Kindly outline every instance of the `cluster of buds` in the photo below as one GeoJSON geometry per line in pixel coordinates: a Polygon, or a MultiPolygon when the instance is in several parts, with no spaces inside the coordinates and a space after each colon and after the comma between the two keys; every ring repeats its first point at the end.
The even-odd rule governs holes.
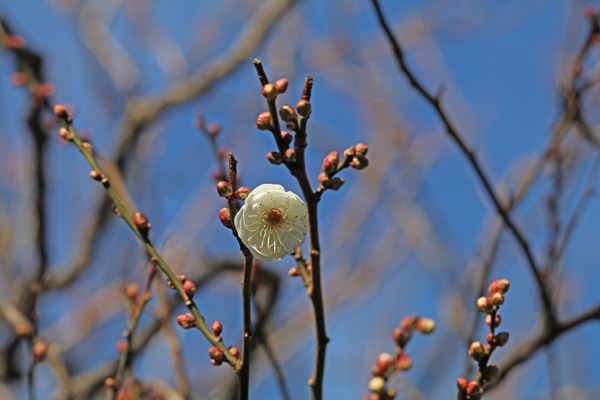
{"type": "Polygon", "coordinates": [[[134,214],[133,218],[133,222],[136,227],[141,234],[146,236],[151,228],[151,224],[149,222],[148,218],[142,213],[138,212],[134,214]]]}
{"type": "Polygon", "coordinates": [[[412,359],[405,353],[404,348],[411,337],[413,332],[417,331],[423,334],[431,334],[435,329],[435,321],[429,318],[419,318],[418,315],[403,317],[398,327],[395,328],[392,335],[392,339],[396,346],[395,357],[388,353],[381,353],[377,358],[376,362],[372,368],[372,373],[373,377],[369,383],[369,390],[373,393],[364,396],[363,400],[391,400],[395,398],[397,394],[396,390],[392,388],[386,388],[387,381],[394,371],[405,371],[411,368],[412,364],[412,359]]]}
{"type": "Polygon", "coordinates": [[[366,156],[368,152],[368,147],[362,143],[360,143],[355,146],[350,147],[344,151],[344,156],[349,159],[349,166],[350,166],[358,170],[361,170],[365,168],[369,165],[368,158],[367,160],[366,156]]]}
{"type": "MultiPolygon", "coordinates": [[[[228,200],[237,200],[244,201],[251,194],[251,189],[247,187],[241,187],[234,192],[230,182],[222,181],[217,184],[217,191],[220,197],[222,197],[228,200]]],[[[218,213],[220,222],[226,227],[232,229],[233,223],[230,209],[227,207],[220,209],[218,213]]]]}
{"type": "MultiPolygon", "coordinates": [[[[187,296],[190,300],[194,297],[196,292],[196,288],[195,284],[191,281],[186,279],[186,275],[177,275],[177,280],[182,284],[183,290],[187,296]]],[[[167,280],[166,283],[168,287],[172,289],[176,289],[175,285],[169,280],[167,280]]]]}
{"type": "Polygon", "coordinates": [[[129,311],[132,318],[137,317],[140,310],[140,306],[143,301],[147,301],[152,297],[150,292],[139,293],[140,285],[136,282],[132,282],[123,287],[123,293],[127,299],[129,303],[129,311]]]}
{"type": "Polygon", "coordinates": [[[322,166],[322,172],[319,176],[319,183],[320,187],[327,189],[337,190],[345,183],[344,179],[336,177],[332,177],[342,168],[339,164],[339,153],[336,151],[332,151],[325,157],[322,166]]]}
{"type": "Polygon", "coordinates": [[[183,329],[189,329],[193,328],[197,326],[197,322],[193,315],[189,313],[184,313],[186,314],[181,314],[177,316],[176,321],[183,329]]]}
{"type": "Polygon", "coordinates": [[[477,400],[481,398],[483,393],[483,385],[493,381],[498,377],[499,370],[496,364],[486,365],[493,352],[497,347],[505,346],[509,339],[509,333],[505,332],[495,333],[495,329],[500,326],[502,320],[498,312],[499,307],[504,303],[504,296],[508,291],[510,287],[510,282],[505,279],[493,280],[488,289],[490,296],[486,297],[480,297],[476,303],[480,312],[487,314],[485,323],[489,326],[490,330],[486,337],[487,345],[479,341],[475,341],[470,344],[468,351],[469,356],[479,364],[479,373],[476,380],[468,382],[467,379],[461,377],[457,379],[458,394],[457,398],[460,400],[477,400]]]}

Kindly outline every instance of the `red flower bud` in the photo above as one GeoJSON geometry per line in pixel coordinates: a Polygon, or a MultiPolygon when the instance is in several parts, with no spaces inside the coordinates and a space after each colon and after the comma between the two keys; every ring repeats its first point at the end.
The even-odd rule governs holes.
{"type": "Polygon", "coordinates": [[[43,340],[39,340],[34,343],[32,348],[33,360],[34,363],[37,363],[44,359],[46,355],[49,348],[49,344],[45,341],[43,340]]]}
{"type": "Polygon", "coordinates": [[[360,143],[355,146],[355,155],[358,157],[364,157],[367,155],[368,151],[368,146],[367,146],[362,143],[360,143]]]}
{"type": "Polygon", "coordinates": [[[498,333],[494,338],[498,346],[502,347],[503,346],[508,343],[509,337],[509,333],[507,332],[500,332],[502,333],[498,333]]]}
{"type": "Polygon", "coordinates": [[[16,335],[20,337],[27,337],[32,335],[35,331],[33,325],[27,322],[23,322],[19,323],[15,326],[14,331],[15,335],[16,335]]]}
{"type": "MultiPolygon", "coordinates": [[[[495,327],[499,327],[501,323],[501,318],[500,314],[496,314],[495,319],[495,327]]],[[[486,318],[486,324],[491,327],[491,315],[487,315],[486,318]]]]}
{"type": "Polygon", "coordinates": [[[493,305],[493,306],[497,307],[503,304],[504,302],[504,295],[499,292],[495,292],[497,293],[493,293],[490,297],[490,301],[493,305]]]}
{"type": "Polygon", "coordinates": [[[283,78],[276,81],[275,85],[277,89],[279,94],[281,94],[285,93],[288,87],[288,80],[285,78],[283,78]]]}
{"type": "Polygon", "coordinates": [[[493,305],[487,297],[480,297],[477,301],[477,307],[481,312],[485,313],[489,313],[493,312],[494,308],[493,305]]]}
{"type": "Polygon", "coordinates": [[[221,222],[224,226],[228,228],[232,228],[232,220],[229,208],[222,208],[219,212],[219,218],[221,222]]]}
{"type": "Polygon", "coordinates": [[[220,365],[224,359],[224,355],[222,351],[217,347],[211,347],[208,351],[209,355],[212,360],[216,361],[216,364],[212,364],[215,365],[220,365]]]}
{"type": "Polygon", "coordinates": [[[495,280],[490,284],[489,289],[490,294],[499,293],[504,294],[508,291],[510,287],[510,283],[508,280],[504,279],[497,279],[499,280],[495,280]]]}
{"type": "Polygon", "coordinates": [[[298,268],[294,267],[293,267],[289,269],[288,274],[288,275],[293,277],[298,276],[300,276],[300,272],[298,268]]]}
{"type": "Polygon", "coordinates": [[[64,105],[58,104],[54,106],[53,110],[55,114],[59,117],[64,118],[68,116],[68,114],[67,110],[64,105]]]}
{"type": "Polygon", "coordinates": [[[293,135],[289,132],[285,131],[281,131],[281,135],[286,145],[290,145],[290,144],[293,140],[293,135]]]}
{"type": "Polygon", "coordinates": [[[191,281],[188,280],[183,283],[183,289],[189,299],[193,299],[194,295],[195,295],[196,289],[195,284],[191,281]]]}
{"type": "Polygon", "coordinates": [[[251,189],[246,187],[240,187],[235,193],[235,197],[240,200],[245,200],[251,192],[251,189]]]}
{"type": "Polygon", "coordinates": [[[320,174],[318,180],[319,183],[322,187],[327,188],[330,186],[331,182],[331,180],[328,175],[324,172],[320,174]]]}
{"type": "Polygon", "coordinates": [[[233,346],[232,346],[228,348],[229,351],[233,357],[238,358],[239,356],[239,351],[237,347],[233,346]]]}
{"type": "Polygon", "coordinates": [[[212,330],[215,335],[216,336],[220,336],[220,335],[222,332],[222,324],[218,321],[214,321],[211,327],[212,330]]]}
{"type": "Polygon", "coordinates": [[[434,320],[429,318],[420,318],[417,322],[415,328],[420,332],[424,334],[428,334],[433,333],[434,329],[435,331],[436,324],[434,320]]]}
{"type": "Polygon", "coordinates": [[[228,182],[224,181],[222,181],[217,184],[217,190],[220,197],[224,197],[225,198],[230,196],[233,194],[233,190],[231,186],[228,182]]]}
{"type": "Polygon", "coordinates": [[[402,352],[398,357],[397,361],[396,362],[396,369],[399,370],[405,371],[411,368],[412,366],[412,360],[407,356],[405,352],[402,352]]]}
{"type": "Polygon", "coordinates": [[[265,111],[260,114],[256,121],[256,127],[260,130],[270,130],[271,128],[271,117],[269,112],[265,111]]]}
{"type": "Polygon", "coordinates": [[[8,49],[22,49],[24,48],[26,43],[23,37],[16,35],[10,35],[4,37],[2,43],[2,45],[8,49]]]}
{"type": "Polygon", "coordinates": [[[387,371],[394,363],[394,357],[388,353],[382,353],[378,356],[376,365],[379,370],[383,372],[387,371]]]}
{"type": "Polygon", "coordinates": [[[279,114],[282,120],[286,122],[292,122],[296,120],[296,113],[292,107],[288,105],[285,105],[280,109],[279,114]]]}
{"type": "Polygon", "coordinates": [[[415,318],[409,316],[405,316],[401,319],[400,323],[400,327],[407,331],[411,331],[415,322],[415,318]]]}
{"type": "Polygon", "coordinates": [[[585,15],[589,18],[594,18],[596,15],[596,8],[594,5],[590,4],[588,4],[584,9],[584,11],[585,15]]]}
{"type": "Polygon", "coordinates": [[[474,396],[472,395],[480,394],[480,391],[482,391],[482,389],[477,381],[470,381],[467,386],[466,391],[469,396],[474,396]]]}
{"type": "Polygon", "coordinates": [[[150,230],[151,226],[148,221],[147,217],[143,214],[143,213],[139,212],[134,214],[133,221],[134,224],[140,232],[141,234],[146,233],[150,230]]]}
{"type": "Polygon", "coordinates": [[[276,165],[278,165],[282,163],[283,162],[283,158],[280,152],[271,152],[267,154],[267,158],[270,163],[276,165]]]}
{"type": "Polygon", "coordinates": [[[196,319],[194,318],[192,314],[188,313],[184,314],[181,314],[176,318],[176,322],[184,329],[189,329],[195,327],[196,327],[197,323],[196,319]]]}
{"type": "Polygon", "coordinates": [[[466,390],[468,383],[467,379],[461,377],[457,379],[457,387],[460,392],[466,392],[466,390]]]}
{"type": "Polygon", "coordinates": [[[482,343],[478,341],[474,341],[470,346],[468,352],[469,356],[475,360],[476,361],[480,361],[484,358],[486,354],[486,350],[482,343]]]}
{"type": "Polygon", "coordinates": [[[262,89],[262,95],[268,100],[274,100],[277,96],[278,92],[278,88],[274,85],[270,83],[265,85],[264,85],[262,89]]]}
{"type": "Polygon", "coordinates": [[[335,151],[332,151],[325,157],[322,166],[322,171],[326,173],[328,175],[332,175],[335,171],[337,168],[339,161],[339,153],[335,151]]]}
{"type": "Polygon", "coordinates": [[[331,179],[331,183],[330,185],[332,190],[336,191],[341,188],[341,187],[345,182],[345,180],[343,178],[335,177],[331,179]]]}
{"type": "Polygon", "coordinates": [[[297,110],[298,114],[304,117],[306,117],[310,115],[311,111],[311,103],[306,100],[301,100],[297,103],[296,108],[296,112],[297,110]]]}
{"type": "Polygon", "coordinates": [[[283,157],[286,162],[292,162],[296,160],[296,153],[294,149],[287,149],[283,157]]]}

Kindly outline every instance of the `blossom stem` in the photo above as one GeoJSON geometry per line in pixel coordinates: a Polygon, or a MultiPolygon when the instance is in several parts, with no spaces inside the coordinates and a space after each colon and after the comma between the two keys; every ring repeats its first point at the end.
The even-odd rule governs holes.
{"type": "Polygon", "coordinates": [[[300,270],[300,275],[304,283],[305,287],[310,287],[311,283],[311,279],[306,266],[306,262],[304,258],[300,247],[296,252],[295,255],[295,259],[297,263],[298,267],[299,272],[300,270]]]}

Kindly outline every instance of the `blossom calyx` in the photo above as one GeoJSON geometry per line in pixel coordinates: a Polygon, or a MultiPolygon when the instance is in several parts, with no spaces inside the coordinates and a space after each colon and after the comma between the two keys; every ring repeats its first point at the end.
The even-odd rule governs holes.
{"type": "Polygon", "coordinates": [[[285,255],[294,253],[304,242],[308,231],[306,207],[303,201],[294,193],[290,191],[286,192],[282,185],[264,184],[254,189],[247,198],[244,204],[236,215],[234,221],[236,230],[240,238],[256,259],[263,261],[281,260],[285,255]]]}
{"type": "Polygon", "coordinates": [[[471,344],[468,351],[469,356],[472,358],[476,361],[480,361],[485,357],[486,353],[486,349],[484,345],[480,342],[476,341],[472,343],[471,344]]]}
{"type": "Polygon", "coordinates": [[[280,152],[270,152],[267,154],[267,158],[270,163],[276,165],[282,164],[283,162],[283,158],[280,152]]]}
{"type": "Polygon", "coordinates": [[[265,111],[260,114],[259,115],[256,121],[256,127],[260,130],[270,130],[271,128],[271,116],[269,112],[265,111]]]}
{"type": "Polygon", "coordinates": [[[150,229],[151,228],[151,224],[149,223],[148,219],[143,213],[139,212],[138,212],[134,214],[133,218],[133,222],[139,231],[143,234],[147,233],[150,229]]]}
{"type": "Polygon", "coordinates": [[[309,101],[303,99],[298,102],[296,106],[296,110],[298,114],[304,117],[306,117],[310,115],[312,109],[309,101]]]}
{"type": "Polygon", "coordinates": [[[295,122],[295,121],[297,117],[296,113],[292,107],[288,105],[285,105],[280,109],[279,114],[282,120],[286,122],[295,122]]]}
{"type": "Polygon", "coordinates": [[[477,381],[472,381],[470,382],[469,382],[466,388],[466,393],[470,396],[481,394],[482,390],[483,390],[477,381]]]}
{"type": "Polygon", "coordinates": [[[217,191],[219,196],[224,198],[228,198],[229,197],[233,194],[233,190],[231,185],[227,182],[226,181],[222,181],[217,184],[217,191]]]}
{"type": "Polygon", "coordinates": [[[192,314],[188,313],[184,314],[181,314],[176,318],[176,322],[184,329],[189,329],[195,327],[196,327],[197,323],[196,319],[194,318],[192,314]]]}
{"type": "Polygon", "coordinates": [[[420,318],[417,322],[415,328],[420,332],[424,334],[431,334],[435,330],[436,324],[434,320],[430,318],[420,318]]]}
{"type": "Polygon", "coordinates": [[[284,78],[280,78],[282,79],[277,80],[275,84],[279,94],[281,94],[285,93],[288,87],[289,81],[288,83],[288,79],[284,78]]]}
{"type": "Polygon", "coordinates": [[[246,187],[240,187],[235,193],[235,197],[240,200],[245,200],[251,192],[251,189],[246,187]]]}
{"type": "Polygon", "coordinates": [[[219,210],[219,217],[220,221],[224,226],[228,228],[232,228],[232,220],[229,208],[226,207],[219,210]]]}
{"type": "Polygon", "coordinates": [[[278,92],[278,88],[274,85],[270,83],[267,84],[262,87],[262,95],[268,100],[274,100],[277,96],[278,92]]]}

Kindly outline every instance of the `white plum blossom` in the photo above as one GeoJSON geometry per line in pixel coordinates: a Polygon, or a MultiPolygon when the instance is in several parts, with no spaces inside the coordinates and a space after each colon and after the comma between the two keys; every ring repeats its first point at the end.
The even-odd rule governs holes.
{"type": "Polygon", "coordinates": [[[300,197],[290,191],[286,192],[282,186],[271,184],[263,184],[254,189],[247,197],[244,204],[235,217],[235,227],[239,237],[252,253],[254,257],[262,261],[270,261],[279,260],[289,254],[293,254],[304,242],[308,231],[306,206],[300,197]]]}

